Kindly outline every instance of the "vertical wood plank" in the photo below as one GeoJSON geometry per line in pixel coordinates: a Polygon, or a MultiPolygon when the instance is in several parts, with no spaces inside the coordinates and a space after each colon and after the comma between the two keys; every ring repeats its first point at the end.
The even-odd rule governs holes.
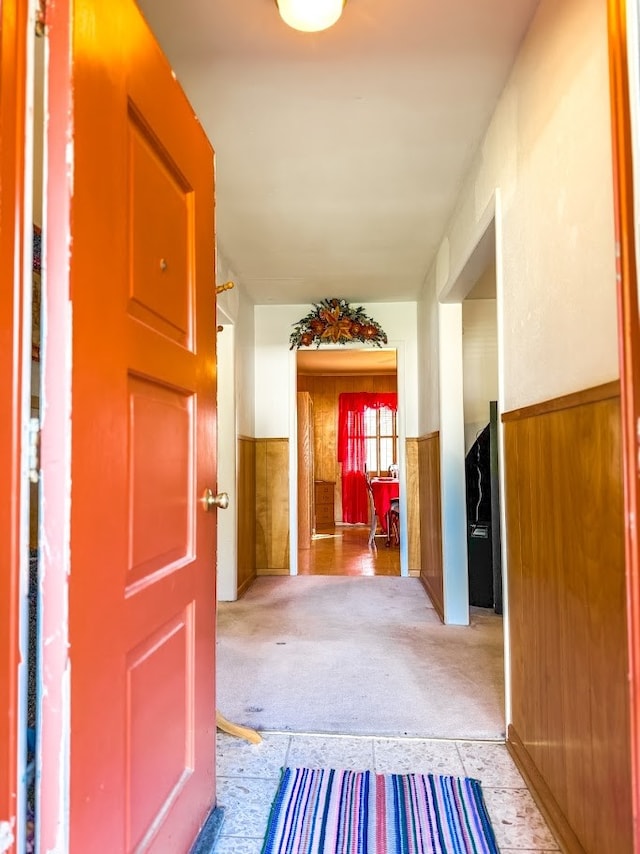
{"type": "Polygon", "coordinates": [[[607,385],[599,395],[569,397],[505,415],[505,505],[507,520],[513,742],[541,780],[539,793],[551,813],[561,815],[569,827],[567,839],[577,839],[584,852],[616,851],[625,854],[632,851],[631,782],[625,603],[624,528],[622,482],[620,401],[607,385]]]}
{"type": "Polygon", "coordinates": [[[239,597],[246,591],[256,576],[256,444],[254,439],[239,436],[237,457],[238,465],[238,483],[237,552],[238,558],[237,575],[238,593],[239,597]]]}
{"type": "Polygon", "coordinates": [[[297,400],[298,454],[297,452],[298,470],[298,548],[308,550],[311,546],[311,540],[313,529],[314,480],[313,417],[313,408],[309,392],[297,392],[297,400]]]}
{"type": "Polygon", "coordinates": [[[440,466],[440,449],[439,432],[418,439],[419,503],[421,555],[420,577],[435,609],[444,621],[443,565],[441,519],[440,466]]]}
{"type": "Polygon", "coordinates": [[[419,459],[418,440],[414,438],[407,438],[406,443],[406,472],[408,551],[409,572],[420,572],[421,566],[420,506],[419,483],[419,459]]]}
{"type": "Polygon", "coordinates": [[[287,438],[256,439],[256,575],[288,574],[289,570],[289,443],[287,438]]]}
{"type": "Polygon", "coordinates": [[[266,440],[256,439],[255,450],[256,478],[255,482],[256,498],[256,571],[259,575],[261,569],[268,567],[268,541],[269,537],[268,524],[268,511],[269,489],[267,470],[266,440]]]}

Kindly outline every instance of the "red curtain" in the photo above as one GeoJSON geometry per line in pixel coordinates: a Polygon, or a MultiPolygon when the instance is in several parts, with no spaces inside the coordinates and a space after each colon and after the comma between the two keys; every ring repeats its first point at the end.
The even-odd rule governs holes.
{"type": "Polygon", "coordinates": [[[368,523],[369,508],[365,477],[366,455],[364,416],[365,409],[387,408],[397,411],[397,393],[378,393],[357,392],[339,394],[338,441],[338,461],[342,463],[342,516],[344,523],[368,523]]]}

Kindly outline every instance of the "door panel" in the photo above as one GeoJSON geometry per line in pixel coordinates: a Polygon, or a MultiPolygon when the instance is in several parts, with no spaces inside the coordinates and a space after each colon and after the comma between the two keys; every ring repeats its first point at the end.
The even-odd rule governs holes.
{"type": "MultiPolygon", "coordinates": [[[[71,342],[66,379],[46,371],[47,345],[59,351],[62,344],[45,344],[45,392],[53,408],[68,406],[70,478],[61,477],[48,494],[49,501],[69,501],[68,611],[70,752],[69,781],[70,851],[187,852],[215,799],[215,513],[205,513],[200,498],[207,487],[215,490],[215,307],[212,149],[164,58],[132,0],[79,0],[71,4],[72,66],[66,65],[66,83],[50,83],[51,112],[71,94],[66,132],[73,143],[72,157],[50,139],[49,187],[66,194],[70,232],[68,271],[61,257],[49,281],[51,305],[63,305],[70,294],[67,327],[71,342]]],[[[63,66],[65,41],[54,21],[59,10],[52,4],[50,26],[52,64],[63,66]]],[[[56,465],[54,444],[43,437],[43,471],[56,465]]],[[[59,207],[49,206],[49,218],[59,217],[59,207]]],[[[47,500],[42,519],[47,530],[47,500]]]]}
{"type": "Polygon", "coordinates": [[[23,322],[24,186],[25,89],[26,61],[27,4],[21,0],[0,0],[0,188],[0,375],[0,533],[0,850],[14,852],[18,846],[9,843],[18,836],[18,816],[24,802],[17,788],[20,764],[18,750],[24,748],[23,734],[19,738],[20,600],[20,566],[26,564],[26,537],[21,536],[20,519],[24,490],[21,480],[21,422],[24,415],[22,377],[24,360],[23,322]]]}

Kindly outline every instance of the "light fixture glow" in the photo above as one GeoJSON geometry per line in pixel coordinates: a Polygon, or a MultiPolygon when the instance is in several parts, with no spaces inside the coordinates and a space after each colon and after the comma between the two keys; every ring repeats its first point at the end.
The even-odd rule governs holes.
{"type": "Polygon", "coordinates": [[[326,29],[336,23],[341,15],[346,0],[276,0],[281,17],[288,26],[304,32],[314,32],[326,29]]]}

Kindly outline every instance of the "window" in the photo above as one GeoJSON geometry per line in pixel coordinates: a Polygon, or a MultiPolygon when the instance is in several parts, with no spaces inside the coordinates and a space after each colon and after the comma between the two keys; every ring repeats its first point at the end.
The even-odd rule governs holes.
{"type": "Polygon", "coordinates": [[[397,392],[378,393],[357,392],[339,394],[338,436],[338,461],[341,465],[343,521],[350,524],[366,523],[369,516],[369,502],[365,474],[365,468],[372,474],[386,473],[397,457],[396,415],[397,405],[397,392]]]}
{"type": "Polygon", "coordinates": [[[389,408],[373,408],[365,407],[364,414],[364,429],[365,435],[367,471],[373,476],[377,476],[388,473],[390,466],[397,462],[397,435],[396,412],[389,408]]]}

